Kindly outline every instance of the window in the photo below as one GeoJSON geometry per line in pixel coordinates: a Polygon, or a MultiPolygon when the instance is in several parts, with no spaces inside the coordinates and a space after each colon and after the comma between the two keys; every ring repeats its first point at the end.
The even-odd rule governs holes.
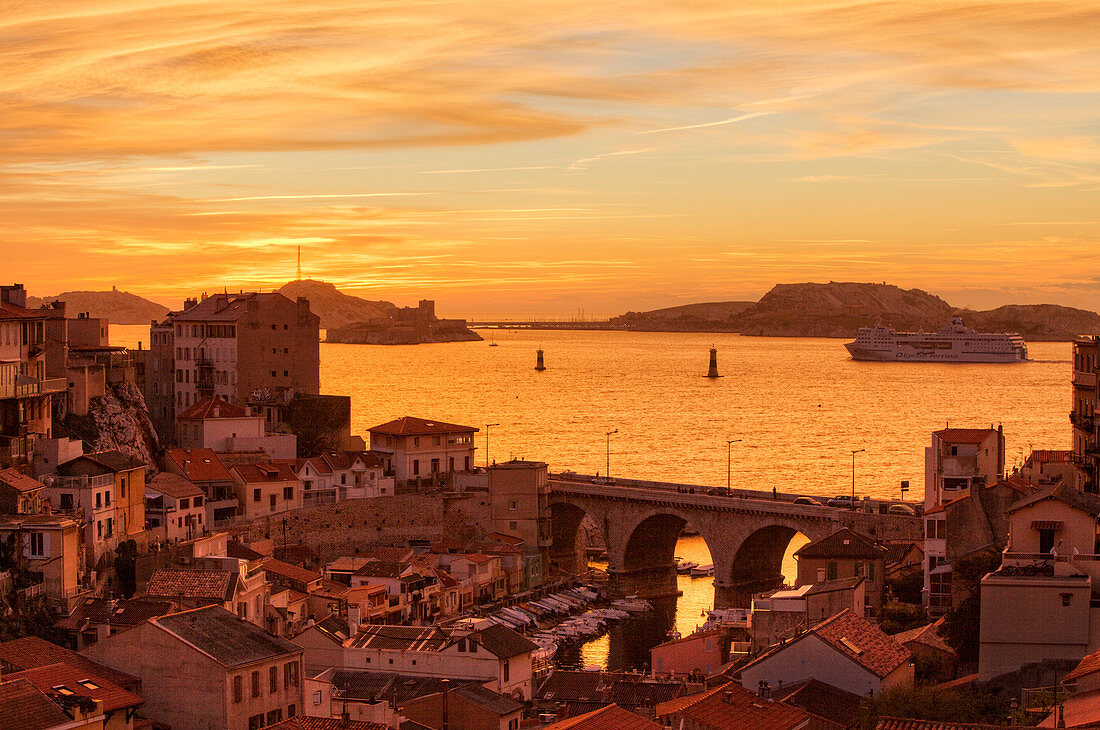
{"type": "Polygon", "coordinates": [[[289,704],[287,711],[287,717],[292,718],[297,715],[296,706],[295,704],[289,704]]]}
{"type": "Polygon", "coordinates": [[[107,518],[106,523],[106,537],[110,538],[113,534],[113,518],[107,518]]]}
{"type": "Polygon", "coordinates": [[[510,521],[509,524],[509,530],[513,530],[513,531],[518,529],[518,522],[516,521],[510,521]]]}
{"type": "Polygon", "coordinates": [[[833,580],[837,579],[838,568],[836,561],[829,561],[826,566],[826,580],[833,580]]]}
{"type": "Polygon", "coordinates": [[[103,538],[103,521],[97,521],[97,538],[103,538]]]}
{"type": "Polygon", "coordinates": [[[104,506],[110,506],[111,502],[111,494],[109,490],[104,493],[104,506]]]}
{"type": "Polygon", "coordinates": [[[413,446],[415,447],[419,447],[420,443],[420,441],[419,437],[414,437],[413,440],[413,446]]]}
{"type": "Polygon", "coordinates": [[[126,477],[121,477],[120,482],[120,498],[126,498],[126,488],[127,486],[126,477]]]}
{"type": "Polygon", "coordinates": [[[286,377],[290,376],[289,375],[289,371],[288,370],[284,370],[283,372],[283,376],[286,377]]]}
{"type": "Polygon", "coordinates": [[[320,690],[318,690],[313,693],[313,705],[320,705],[322,701],[322,694],[320,690]]]}
{"type": "Polygon", "coordinates": [[[40,532],[32,532],[30,535],[30,555],[33,557],[41,557],[45,555],[44,544],[44,533],[40,532]]]}
{"type": "Polygon", "coordinates": [[[518,501],[516,500],[510,500],[508,504],[508,509],[514,511],[518,509],[518,501]]]}
{"type": "Polygon", "coordinates": [[[241,675],[235,675],[233,678],[233,703],[240,703],[243,699],[243,683],[241,675]]]}
{"type": "Polygon", "coordinates": [[[73,495],[70,493],[65,493],[60,495],[60,505],[62,510],[69,510],[73,508],[73,495]]]}
{"type": "Polygon", "coordinates": [[[182,511],[190,508],[190,498],[181,498],[179,502],[179,507],[182,511]]]}
{"type": "Polygon", "coordinates": [[[260,714],[249,717],[249,730],[260,730],[265,724],[265,717],[263,713],[258,713],[260,714]]]}
{"type": "Polygon", "coordinates": [[[277,708],[272,710],[267,713],[267,724],[269,725],[282,721],[282,713],[281,709],[277,708]]]}
{"type": "Polygon", "coordinates": [[[1061,593],[1062,607],[1068,607],[1071,605],[1072,593],[1061,593]]]}
{"type": "Polygon", "coordinates": [[[284,665],[284,685],[287,687],[294,687],[298,686],[298,661],[293,661],[284,665]]]}
{"type": "Polygon", "coordinates": [[[102,493],[96,491],[95,496],[95,508],[99,510],[102,506],[102,493]]]}
{"type": "Polygon", "coordinates": [[[260,671],[251,671],[251,697],[255,698],[261,696],[260,671]]]}
{"type": "Polygon", "coordinates": [[[420,471],[420,464],[419,460],[413,460],[413,475],[419,475],[420,471]]]}
{"type": "Polygon", "coordinates": [[[467,643],[466,639],[460,639],[458,642],[458,652],[465,652],[467,648],[467,643]]]}
{"type": "Polygon", "coordinates": [[[275,693],[278,691],[278,667],[273,665],[269,669],[269,693],[275,693]]]}
{"type": "Polygon", "coordinates": [[[1039,529],[1039,553],[1049,553],[1054,549],[1055,543],[1055,529],[1039,529]]]}
{"type": "Polygon", "coordinates": [[[261,489],[257,488],[253,490],[253,502],[257,502],[261,501],[261,489]]]}
{"type": "Polygon", "coordinates": [[[510,675],[510,670],[509,661],[506,659],[504,659],[502,668],[503,672],[503,681],[508,683],[510,675]]]}
{"type": "Polygon", "coordinates": [[[285,500],[289,501],[293,500],[293,487],[289,486],[288,487],[284,487],[283,494],[285,500]]]}
{"type": "Polygon", "coordinates": [[[441,445],[441,440],[440,436],[434,436],[433,439],[433,445],[437,447],[441,445]]]}
{"type": "Polygon", "coordinates": [[[276,507],[276,495],[272,493],[269,497],[269,503],[270,509],[274,510],[276,507]]]}

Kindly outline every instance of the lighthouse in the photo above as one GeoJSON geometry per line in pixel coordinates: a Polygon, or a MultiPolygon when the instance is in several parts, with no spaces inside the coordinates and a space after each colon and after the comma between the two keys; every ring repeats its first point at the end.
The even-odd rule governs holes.
{"type": "Polygon", "coordinates": [[[715,347],[710,348],[710,360],[708,373],[705,377],[710,378],[717,378],[721,377],[718,372],[717,363],[717,351],[715,347]]]}
{"type": "Polygon", "coordinates": [[[542,349],[537,349],[537,361],[535,369],[540,372],[545,370],[546,368],[544,364],[544,355],[542,349]]]}

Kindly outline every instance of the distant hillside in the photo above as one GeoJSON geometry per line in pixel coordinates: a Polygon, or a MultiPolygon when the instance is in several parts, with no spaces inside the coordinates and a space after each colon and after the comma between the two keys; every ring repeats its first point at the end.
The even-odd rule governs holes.
{"type": "Polygon", "coordinates": [[[31,308],[38,308],[44,303],[60,300],[65,302],[67,316],[75,317],[78,313],[87,312],[93,317],[103,317],[108,319],[110,323],[128,325],[148,325],[151,320],[163,318],[168,312],[169,308],[130,293],[114,289],[110,291],[72,291],[53,296],[41,297],[27,296],[27,305],[31,308]]]}
{"type": "Polygon", "coordinates": [[[684,331],[727,331],[756,336],[829,337],[853,337],[859,327],[881,325],[894,327],[900,331],[937,330],[954,314],[962,316],[966,324],[981,332],[1017,332],[1029,341],[1068,341],[1081,334],[1100,334],[1100,313],[1057,305],[1009,305],[986,311],[958,309],[933,294],[917,289],[906,290],[888,284],[830,282],[775,285],[758,303],[728,302],[690,305],[646,312],[631,312],[613,319],[614,323],[637,330],[684,331]]]}
{"type": "Polygon", "coordinates": [[[300,296],[309,299],[311,311],[320,316],[320,326],[324,329],[333,329],[354,323],[387,319],[397,311],[397,306],[387,301],[373,301],[342,293],[331,283],[309,279],[292,281],[279,288],[279,292],[293,300],[300,296]]]}
{"type": "Polygon", "coordinates": [[[742,312],[739,317],[740,332],[745,335],[769,336],[840,337],[853,336],[859,327],[885,324],[905,331],[937,329],[947,321],[954,311],[951,305],[938,297],[918,289],[904,290],[896,286],[883,284],[830,282],[826,284],[810,283],[777,285],[755,304],[742,312]]]}
{"type": "Polygon", "coordinates": [[[1008,305],[986,311],[958,310],[967,325],[980,331],[991,332],[1019,332],[1025,340],[1038,341],[1066,341],[1078,335],[1100,334],[1100,314],[1086,310],[1051,304],[1034,305],[1008,305]]]}
{"type": "Polygon", "coordinates": [[[749,301],[729,301],[725,302],[703,303],[683,305],[644,312],[630,312],[611,319],[612,324],[642,331],[722,331],[737,332],[739,327],[736,316],[755,303],[749,301]]]}

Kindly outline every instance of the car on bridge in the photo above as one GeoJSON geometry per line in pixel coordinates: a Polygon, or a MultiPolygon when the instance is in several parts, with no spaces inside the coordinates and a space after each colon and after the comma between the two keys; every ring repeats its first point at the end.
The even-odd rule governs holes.
{"type": "Polygon", "coordinates": [[[837,508],[841,508],[853,510],[857,510],[859,501],[856,497],[849,495],[840,495],[828,500],[827,507],[837,508]]]}
{"type": "Polygon", "coordinates": [[[822,507],[823,506],[821,502],[811,497],[804,496],[800,496],[793,500],[794,504],[822,507]]]}
{"type": "Polygon", "coordinates": [[[598,477],[593,478],[592,482],[593,484],[602,485],[615,485],[616,483],[614,478],[608,477],[598,477]]]}

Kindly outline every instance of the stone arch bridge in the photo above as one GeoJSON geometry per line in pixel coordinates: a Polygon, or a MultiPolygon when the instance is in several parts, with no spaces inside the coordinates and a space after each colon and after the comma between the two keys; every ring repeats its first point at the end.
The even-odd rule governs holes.
{"type": "Polygon", "coordinates": [[[714,565],[715,607],[749,606],[751,595],[782,585],[781,562],[791,540],[798,532],[815,541],[844,526],[875,539],[919,536],[919,518],[861,512],[772,500],[683,493],[667,489],[626,487],[582,482],[552,481],[550,500],[552,531],[551,564],[566,572],[580,572],[585,560],[580,524],[587,514],[600,529],[607,547],[611,595],[667,596],[676,594],[675,544],[683,528],[690,524],[706,542],[714,565]]]}

